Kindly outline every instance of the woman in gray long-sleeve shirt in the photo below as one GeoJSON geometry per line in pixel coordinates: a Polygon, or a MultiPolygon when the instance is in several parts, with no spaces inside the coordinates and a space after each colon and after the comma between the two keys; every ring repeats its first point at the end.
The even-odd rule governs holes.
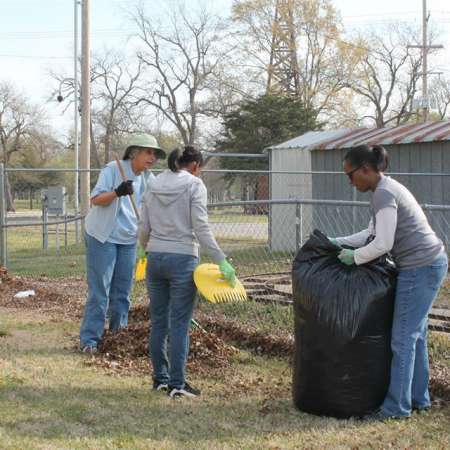
{"type": "Polygon", "coordinates": [[[219,266],[222,273],[232,286],[235,281],[234,270],[219,247],[209,227],[207,211],[207,193],[205,185],[199,177],[203,163],[203,158],[201,152],[187,145],[184,150],[176,149],[168,157],[169,170],[163,172],[150,182],[144,197],[138,234],[141,245],[148,252],[147,273],[147,284],[150,300],[151,331],[150,336],[150,354],[153,367],[153,389],[167,391],[170,397],[186,396],[195,397],[201,393],[190,385],[184,379],[189,345],[188,333],[193,311],[196,289],[193,279],[193,272],[199,261],[199,247],[202,247],[219,266]],[[169,335],[169,351],[167,356],[166,348],[169,335]]]}
{"type": "Polygon", "coordinates": [[[336,244],[357,247],[357,250],[343,249],[338,258],[347,265],[364,264],[390,251],[399,270],[397,282],[391,344],[393,354],[389,390],[379,410],[362,419],[369,420],[380,420],[409,417],[412,410],[426,410],[431,406],[428,388],[429,374],[427,344],[428,313],[446,275],[448,268],[448,259],[443,244],[431,228],[423,211],[410,191],[400,183],[382,174],[388,164],[388,153],[382,146],[370,147],[364,145],[351,149],[346,155],[344,161],[344,172],[349,177],[350,183],[362,192],[372,191],[373,195],[371,200],[372,218],[368,228],[354,235],[334,239],[336,244]],[[370,236],[375,238],[367,243],[370,236]]]}

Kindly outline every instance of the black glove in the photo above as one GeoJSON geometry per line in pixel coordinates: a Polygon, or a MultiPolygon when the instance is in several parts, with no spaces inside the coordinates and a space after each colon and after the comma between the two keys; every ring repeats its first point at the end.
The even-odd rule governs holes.
{"type": "Polygon", "coordinates": [[[132,180],[128,180],[123,182],[114,190],[114,191],[118,197],[129,195],[132,195],[134,191],[133,192],[132,180]]]}

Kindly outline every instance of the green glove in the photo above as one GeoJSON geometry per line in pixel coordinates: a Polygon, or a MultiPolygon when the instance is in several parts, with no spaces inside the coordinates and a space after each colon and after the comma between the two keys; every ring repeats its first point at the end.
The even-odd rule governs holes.
{"type": "Polygon", "coordinates": [[[355,264],[354,255],[354,250],[348,249],[343,249],[338,255],[338,259],[343,263],[347,265],[351,265],[355,264]]]}
{"type": "Polygon", "coordinates": [[[219,264],[219,268],[224,277],[228,282],[230,286],[234,288],[236,283],[235,270],[231,264],[225,259],[223,259],[219,264]]]}
{"type": "Polygon", "coordinates": [[[138,244],[137,251],[137,259],[147,258],[145,257],[147,256],[145,250],[139,245],[138,244]]]}
{"type": "Polygon", "coordinates": [[[334,238],[328,237],[328,239],[333,245],[338,246],[339,246],[339,245],[336,238],[334,238]]]}

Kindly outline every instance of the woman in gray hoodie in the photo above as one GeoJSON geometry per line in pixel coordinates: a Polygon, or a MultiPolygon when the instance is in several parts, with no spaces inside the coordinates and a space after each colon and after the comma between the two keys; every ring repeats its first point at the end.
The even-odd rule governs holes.
{"type": "Polygon", "coordinates": [[[209,227],[207,211],[207,193],[205,185],[199,177],[203,163],[202,153],[189,145],[182,150],[177,148],[169,155],[168,162],[169,169],[163,172],[150,182],[144,197],[138,234],[141,245],[148,252],[147,273],[147,284],[150,300],[151,331],[150,336],[150,355],[153,367],[153,389],[167,391],[170,397],[184,396],[195,397],[201,393],[185,381],[186,364],[189,346],[189,329],[194,307],[196,289],[193,279],[193,273],[199,261],[199,245],[203,248],[220,268],[224,276],[232,286],[235,282],[235,273],[233,267],[227,262],[225,255],[219,247],[209,227]],[[169,349],[167,357],[167,340],[169,336],[169,349]]]}

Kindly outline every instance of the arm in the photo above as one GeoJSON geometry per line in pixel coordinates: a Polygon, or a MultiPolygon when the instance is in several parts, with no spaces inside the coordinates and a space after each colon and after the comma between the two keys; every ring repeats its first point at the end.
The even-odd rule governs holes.
{"type": "Polygon", "coordinates": [[[91,194],[91,204],[97,206],[107,206],[119,197],[126,195],[130,195],[133,193],[132,182],[131,180],[125,181],[115,188],[114,183],[114,167],[108,164],[100,173],[98,180],[91,194]]]}
{"type": "Polygon", "coordinates": [[[225,259],[225,255],[218,245],[212,233],[208,223],[207,206],[207,193],[206,188],[202,182],[193,185],[191,195],[191,219],[194,232],[202,248],[204,248],[211,257],[215,263],[218,263],[225,259]]]}
{"type": "Polygon", "coordinates": [[[140,219],[138,225],[138,235],[139,243],[145,251],[149,240],[151,229],[147,204],[143,199],[140,215],[140,219]]]}
{"type": "Polygon", "coordinates": [[[370,236],[374,234],[373,220],[370,220],[368,228],[352,235],[344,237],[337,237],[336,240],[339,245],[346,245],[357,248],[364,246],[370,236]]]}
{"type": "Polygon", "coordinates": [[[100,206],[106,206],[110,204],[114,199],[118,198],[118,197],[115,191],[110,191],[112,192],[104,192],[97,195],[93,197],[91,197],[91,202],[93,205],[100,206]]]}
{"type": "Polygon", "coordinates": [[[390,206],[380,209],[376,215],[376,223],[375,236],[374,240],[365,246],[357,249],[354,253],[355,264],[360,265],[373,260],[391,251],[394,243],[395,233],[397,225],[397,209],[393,207],[390,206]]]}

